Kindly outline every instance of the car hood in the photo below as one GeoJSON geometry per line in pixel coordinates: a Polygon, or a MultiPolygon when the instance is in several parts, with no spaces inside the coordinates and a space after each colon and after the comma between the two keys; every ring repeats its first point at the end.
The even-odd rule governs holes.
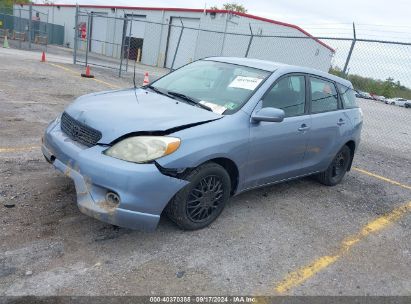
{"type": "Polygon", "coordinates": [[[79,98],[65,109],[65,112],[75,119],[101,132],[102,136],[99,144],[109,144],[120,137],[130,133],[145,132],[163,132],[172,131],[176,128],[182,128],[191,126],[222,118],[223,116],[207,110],[179,101],[170,98],[166,96],[142,89],[126,89],[128,90],[111,91],[85,95],[79,98]]]}

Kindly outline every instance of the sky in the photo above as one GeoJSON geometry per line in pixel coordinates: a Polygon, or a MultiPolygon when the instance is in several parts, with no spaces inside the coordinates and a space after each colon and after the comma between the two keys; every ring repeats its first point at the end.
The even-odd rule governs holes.
{"type": "MultiPolygon", "coordinates": [[[[206,8],[213,6],[221,7],[225,2],[236,2],[243,5],[251,14],[297,25],[317,37],[352,37],[352,23],[355,23],[357,38],[391,41],[411,42],[411,0],[347,0],[341,1],[317,0],[298,0],[294,1],[286,0],[267,1],[263,0],[209,0],[205,1],[185,0],[176,0],[172,1],[160,0],[143,1],[139,0],[55,0],[51,2],[62,4],[84,4],[130,6],[155,7],[206,8]]],[[[381,79],[392,77],[411,88],[411,46],[357,42],[349,66],[349,72],[381,79]]],[[[336,49],[332,64],[342,68],[351,45],[350,41],[321,40],[336,49]]]]}

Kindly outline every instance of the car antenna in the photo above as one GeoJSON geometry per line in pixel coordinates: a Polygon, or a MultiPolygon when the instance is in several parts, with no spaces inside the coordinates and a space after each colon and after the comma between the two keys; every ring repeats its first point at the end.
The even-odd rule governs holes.
{"type": "Polygon", "coordinates": [[[139,103],[139,102],[136,91],[137,89],[135,76],[136,76],[135,70],[136,72],[136,66],[137,56],[134,62],[133,75],[134,92],[136,99],[137,103],[139,103]]]}

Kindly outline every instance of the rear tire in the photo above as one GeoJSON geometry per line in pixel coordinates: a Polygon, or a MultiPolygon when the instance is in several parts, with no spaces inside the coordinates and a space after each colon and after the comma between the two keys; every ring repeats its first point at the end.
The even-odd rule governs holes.
{"type": "Polygon", "coordinates": [[[223,167],[213,162],[209,162],[196,168],[182,178],[190,182],[189,184],[179,191],[169,203],[165,210],[166,215],[181,228],[185,230],[195,230],[204,228],[213,222],[222,212],[226,203],[230,196],[231,187],[231,183],[229,175],[223,167]]]}
{"type": "Polygon", "coordinates": [[[325,171],[318,174],[317,177],[320,183],[328,186],[332,186],[336,185],[340,183],[348,169],[351,159],[351,151],[349,147],[345,145],[337,154],[329,166],[325,171]]]}

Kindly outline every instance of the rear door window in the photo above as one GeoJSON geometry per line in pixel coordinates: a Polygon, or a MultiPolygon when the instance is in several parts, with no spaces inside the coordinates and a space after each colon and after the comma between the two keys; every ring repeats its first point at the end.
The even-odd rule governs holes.
{"type": "Polygon", "coordinates": [[[318,78],[310,77],[311,97],[311,113],[319,113],[337,110],[338,108],[338,97],[336,89],[333,82],[324,80],[318,78]]]}
{"type": "Polygon", "coordinates": [[[352,89],[347,87],[340,84],[337,84],[337,87],[339,91],[343,105],[344,108],[347,109],[353,108],[357,108],[358,106],[355,94],[355,91],[352,89]]]}

